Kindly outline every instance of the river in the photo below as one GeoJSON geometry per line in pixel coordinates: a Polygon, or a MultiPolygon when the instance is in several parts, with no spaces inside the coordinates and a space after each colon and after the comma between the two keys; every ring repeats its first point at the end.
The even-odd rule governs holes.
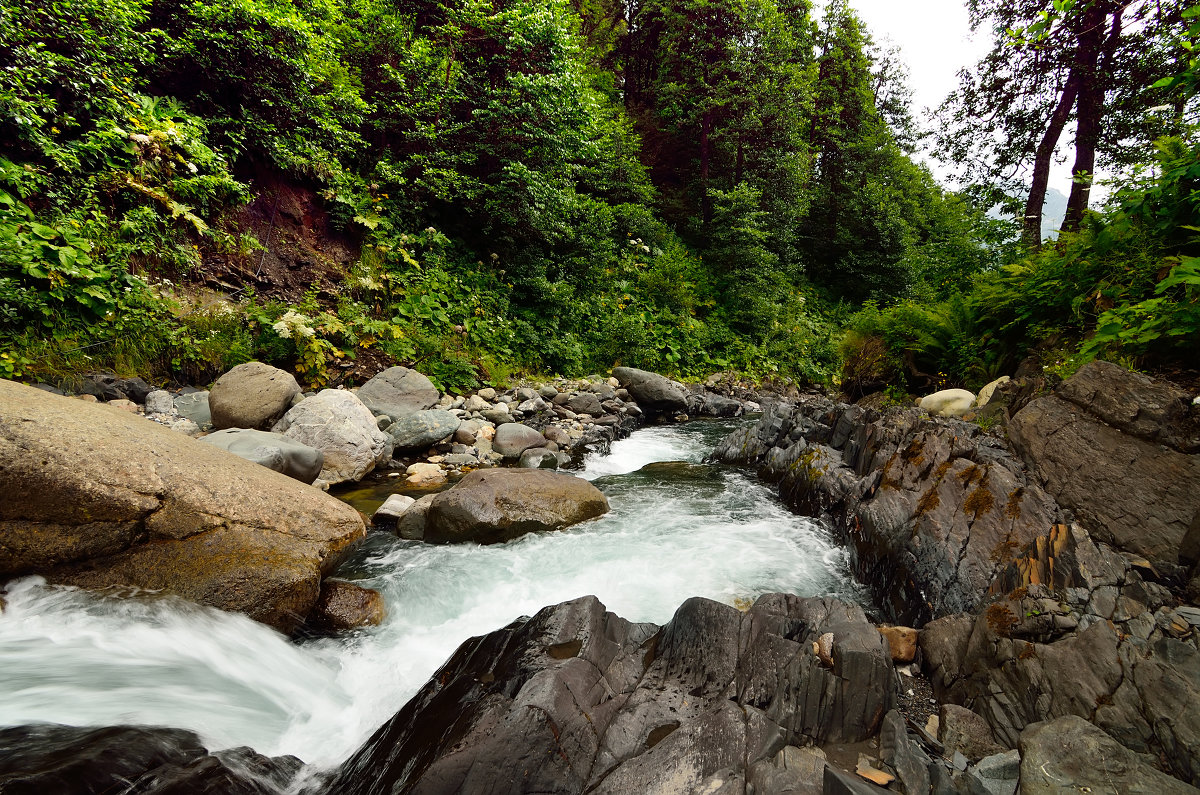
{"type": "Polygon", "coordinates": [[[211,750],[248,744],[266,755],[293,754],[318,767],[332,767],[350,754],[413,694],[465,638],[483,634],[548,605],[593,593],[611,610],[632,621],[666,622],[683,600],[696,594],[743,607],[764,592],[781,591],[865,601],[865,593],[852,582],[843,554],[820,524],[787,511],[772,492],[743,470],[701,462],[737,421],[699,421],[640,430],[613,445],[612,455],[590,459],[580,475],[593,481],[607,494],[613,510],[604,517],[557,533],[530,535],[502,545],[432,546],[375,532],[338,574],[383,592],[389,616],[382,625],[338,637],[295,642],[247,618],[152,595],[103,597],[26,578],[8,586],[6,610],[0,614],[0,726],[49,721],[74,725],[153,724],[195,730],[211,750]]]}

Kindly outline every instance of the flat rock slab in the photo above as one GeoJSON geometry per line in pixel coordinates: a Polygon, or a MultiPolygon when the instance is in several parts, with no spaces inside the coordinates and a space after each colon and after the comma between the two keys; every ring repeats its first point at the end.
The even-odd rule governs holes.
{"type": "Polygon", "coordinates": [[[286,475],[307,484],[312,484],[321,472],[324,456],[321,451],[280,434],[250,429],[224,429],[200,438],[201,442],[224,450],[242,458],[286,475]]]}
{"type": "Polygon", "coordinates": [[[56,396],[0,379],[0,551],[0,577],[40,573],[51,582],[93,587],[121,585],[161,590],[201,603],[244,614],[288,632],[310,611],[317,598],[321,576],[333,568],[350,545],[365,535],[365,525],[355,510],[315,488],[121,410],[56,396]]]}
{"type": "Polygon", "coordinates": [[[436,543],[463,542],[498,543],[532,532],[557,530],[605,514],[609,508],[607,499],[595,486],[581,478],[539,469],[493,469],[472,471],[452,488],[435,496],[428,504],[424,519],[424,541],[436,543]]]}

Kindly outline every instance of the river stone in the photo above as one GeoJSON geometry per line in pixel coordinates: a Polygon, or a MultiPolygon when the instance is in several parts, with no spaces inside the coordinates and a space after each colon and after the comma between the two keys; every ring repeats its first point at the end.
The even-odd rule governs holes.
{"type": "Polygon", "coordinates": [[[1012,379],[1008,376],[1001,376],[1001,377],[987,384],[980,389],[974,404],[974,407],[978,408],[986,406],[991,399],[996,389],[1005,384],[1009,383],[1012,379]]]}
{"type": "Polygon", "coordinates": [[[316,480],[322,469],[324,457],[321,451],[280,434],[249,429],[223,429],[212,433],[200,439],[202,443],[213,446],[308,484],[316,480]]]}
{"type": "Polygon", "coordinates": [[[642,409],[654,413],[686,412],[687,408],[688,391],[683,385],[658,374],[634,368],[618,367],[613,369],[613,374],[623,388],[627,389],[642,409]]]}
{"type": "Polygon", "coordinates": [[[146,395],[155,389],[140,377],[128,378],[119,378],[112,373],[92,372],[83,375],[77,390],[80,394],[88,394],[104,401],[127,399],[139,404],[144,404],[146,395]]]}
{"type": "Polygon", "coordinates": [[[293,398],[302,391],[292,374],[255,360],[236,366],[216,380],[209,394],[209,406],[213,426],[218,429],[229,428],[269,429],[291,407],[293,398]]]}
{"type": "Polygon", "coordinates": [[[428,487],[440,485],[447,480],[447,475],[444,469],[437,463],[425,462],[417,462],[406,468],[407,482],[412,485],[422,487],[428,487]]]}
{"type": "Polygon", "coordinates": [[[309,611],[318,596],[320,579],[366,531],[361,517],[350,506],[295,480],[130,414],[51,395],[0,379],[0,510],[0,577],[39,573],[51,582],[98,588],[121,585],[158,590],[222,609],[239,612],[288,632],[309,611]]]}
{"type": "Polygon", "coordinates": [[[380,372],[360,387],[357,393],[360,400],[375,412],[385,414],[396,421],[409,414],[434,407],[439,402],[439,392],[430,380],[423,374],[405,367],[395,366],[380,372]]]}
{"type": "Polygon", "coordinates": [[[1074,714],[1032,724],[1023,731],[1020,738],[1020,783],[1022,795],[1036,795],[1080,791],[1116,795],[1195,795],[1199,790],[1155,769],[1100,729],[1074,714]]]}
{"type": "Polygon", "coordinates": [[[170,413],[174,407],[174,403],[171,394],[164,390],[155,390],[147,394],[145,401],[145,411],[147,414],[156,413],[165,414],[170,413]]]}
{"type": "Polygon", "coordinates": [[[205,390],[196,392],[178,395],[173,398],[174,408],[179,415],[192,421],[202,430],[212,427],[211,414],[209,404],[209,393],[205,390]]]}
{"type": "Polygon", "coordinates": [[[403,417],[387,428],[387,432],[393,437],[396,450],[410,450],[426,448],[451,436],[458,428],[461,422],[459,418],[448,411],[435,409],[418,411],[403,417]]]}
{"type": "Polygon", "coordinates": [[[521,453],[517,467],[529,469],[542,469],[553,470],[558,468],[558,457],[556,452],[547,448],[530,448],[521,453]]]}
{"type": "Polygon", "coordinates": [[[365,626],[375,626],[382,623],[386,615],[383,597],[380,592],[343,580],[327,579],[322,582],[319,598],[307,623],[316,629],[327,631],[343,631],[365,626]]]}
{"type": "Polygon", "coordinates": [[[485,410],[481,413],[485,420],[494,425],[499,426],[513,421],[512,415],[504,404],[500,404],[493,408],[485,410]]]}
{"type": "Polygon", "coordinates": [[[957,751],[974,761],[1006,750],[995,742],[990,726],[982,716],[964,707],[953,704],[944,704],[940,706],[938,725],[938,739],[943,745],[948,756],[957,751]]]}
{"type": "Polygon", "coordinates": [[[949,389],[936,392],[921,399],[918,404],[920,408],[926,411],[931,415],[942,417],[960,417],[970,410],[974,405],[976,398],[976,394],[964,389],[949,389]]]}
{"type": "Polygon", "coordinates": [[[408,540],[423,540],[424,536],[425,522],[430,503],[438,494],[426,494],[418,499],[402,514],[397,518],[396,529],[397,535],[401,538],[408,540]]]}
{"type": "Polygon", "coordinates": [[[1019,783],[1021,758],[1018,749],[988,755],[966,771],[965,778],[970,795],[1015,795],[1019,783]]]}
{"type": "Polygon", "coordinates": [[[566,405],[570,410],[580,414],[588,414],[594,416],[599,416],[605,412],[599,399],[593,393],[581,393],[570,398],[566,405]]]}
{"type": "Polygon", "coordinates": [[[477,412],[482,412],[492,408],[492,405],[477,394],[467,398],[463,406],[464,410],[472,413],[477,412]]]}
{"type": "Polygon", "coordinates": [[[547,440],[542,434],[534,429],[519,423],[506,422],[497,426],[495,436],[493,440],[493,449],[506,458],[518,458],[526,449],[544,446],[547,440]]]}
{"type": "Polygon", "coordinates": [[[291,408],[274,427],[274,431],[321,451],[325,457],[318,484],[331,485],[347,481],[358,481],[376,467],[387,464],[393,453],[393,441],[390,435],[378,429],[371,411],[350,391],[326,389],[291,408]]]}
{"type": "Polygon", "coordinates": [[[608,501],[594,485],[580,478],[541,470],[513,469],[472,471],[452,488],[437,495],[430,503],[425,517],[424,540],[437,543],[469,541],[480,543],[498,543],[532,532],[557,530],[603,514],[608,511],[608,501]]]}
{"type": "Polygon", "coordinates": [[[399,518],[417,501],[413,498],[405,495],[391,494],[377,510],[372,514],[371,519],[372,524],[378,526],[389,524],[394,526],[399,518]]]}

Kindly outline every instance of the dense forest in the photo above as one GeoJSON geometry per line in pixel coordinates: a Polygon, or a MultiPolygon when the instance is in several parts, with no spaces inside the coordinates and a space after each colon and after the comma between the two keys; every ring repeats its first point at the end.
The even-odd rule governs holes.
{"type": "Polygon", "coordinates": [[[914,118],[899,54],[878,44],[847,0],[524,0],[120,0],[10,0],[0,12],[0,374],[35,382],[96,368],[196,384],[251,358],[291,368],[310,386],[349,382],[381,361],[416,365],[446,391],[502,383],[522,372],[577,375],[623,363],[692,378],[720,370],[837,384],[852,393],[982,384],[1028,358],[1064,375],[1096,356],[1160,372],[1191,368],[1200,334],[1200,152],[1194,103],[1199,10],[1179,1],[1119,3],[1112,0],[969,0],[974,25],[996,44],[930,121],[914,118]],[[1076,174],[1062,231],[1052,243],[1039,239],[1050,163],[1065,148],[1076,174]],[[282,261],[281,201],[310,196],[320,226],[296,222],[312,256],[290,256],[282,279],[263,264],[282,261]],[[920,159],[927,150],[956,165],[958,191],[941,186],[920,159]],[[1091,206],[1090,185],[1096,171],[1114,175],[1104,207],[1091,206]]]}

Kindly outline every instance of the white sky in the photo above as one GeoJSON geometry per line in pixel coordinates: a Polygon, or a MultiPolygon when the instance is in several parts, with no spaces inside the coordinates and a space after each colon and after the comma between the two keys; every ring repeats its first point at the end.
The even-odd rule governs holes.
{"type": "MultiPolygon", "coordinates": [[[[913,113],[922,126],[929,126],[931,113],[958,84],[957,72],[964,67],[973,65],[991,48],[991,34],[987,28],[971,33],[965,2],[961,0],[849,0],[878,44],[898,46],[909,69],[909,84],[913,94],[913,113]]],[[[1054,163],[1049,186],[1069,194],[1071,183],[1069,165],[1054,163]]],[[[944,170],[931,158],[929,164],[938,178],[944,178],[944,170]]],[[[1093,199],[1101,198],[1101,188],[1093,189],[1093,199]]],[[[1063,141],[1067,141],[1071,133],[1064,130],[1063,141]]]]}

